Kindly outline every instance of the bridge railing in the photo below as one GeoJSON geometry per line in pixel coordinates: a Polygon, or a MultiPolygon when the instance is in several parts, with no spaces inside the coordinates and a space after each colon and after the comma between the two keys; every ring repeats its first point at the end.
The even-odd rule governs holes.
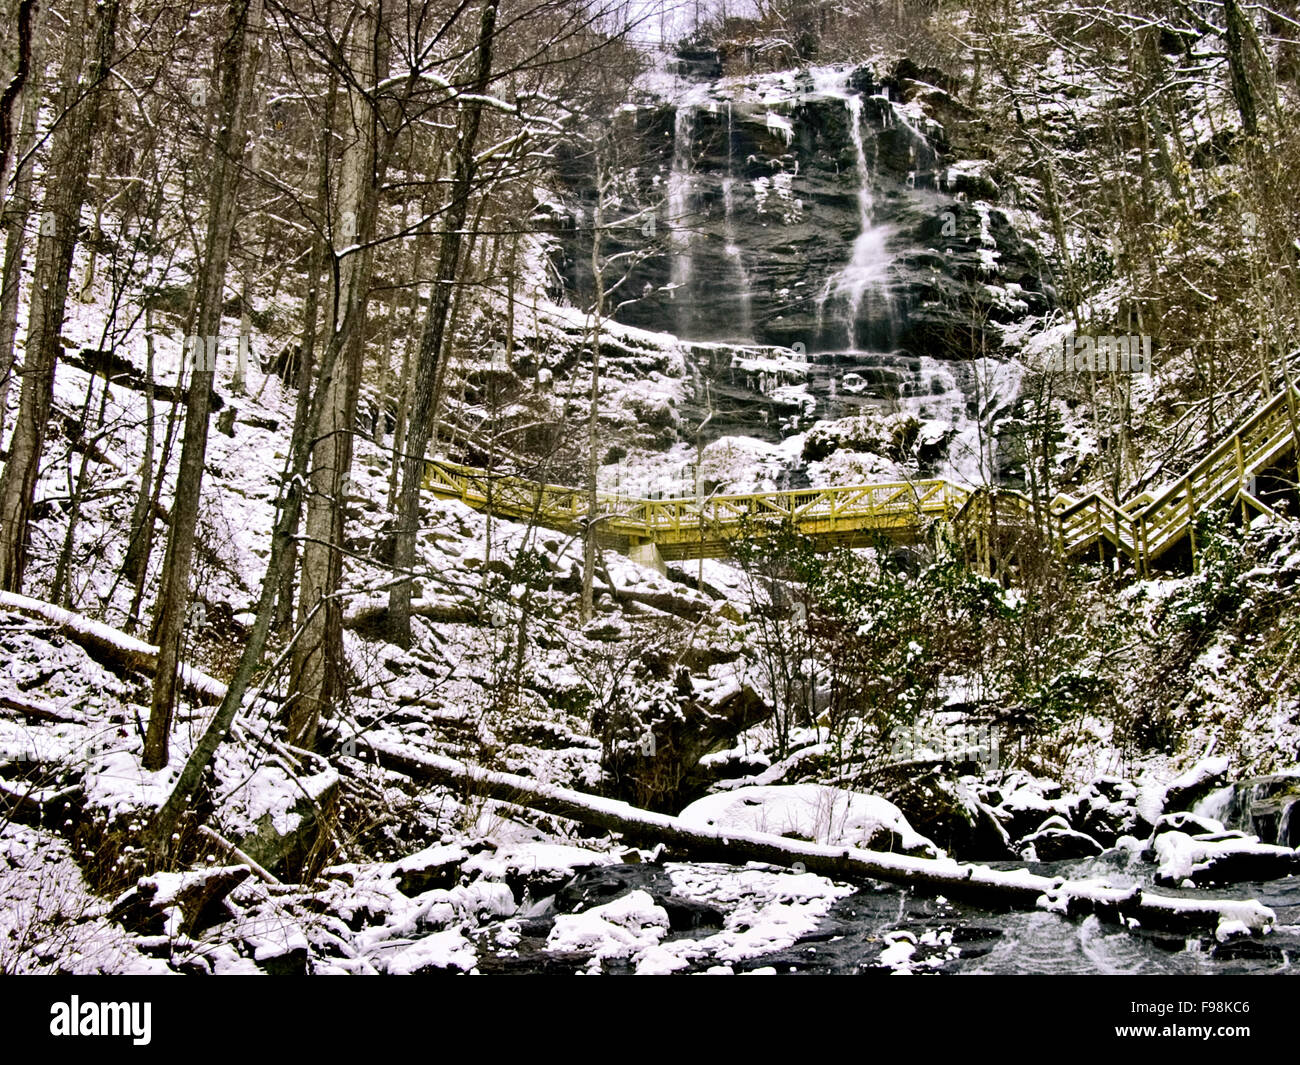
{"type": "MultiPolygon", "coordinates": [[[[1284,392],[1266,404],[1180,478],[1159,489],[1141,494],[1122,508],[1095,492],[1078,499],[1061,494],[1051,503],[1054,531],[1060,550],[1071,555],[1104,539],[1131,558],[1156,559],[1185,536],[1200,510],[1232,498],[1244,490],[1249,476],[1295,447],[1289,411],[1298,393],[1289,396],[1284,392]]],[[[1257,509],[1264,505],[1254,500],[1257,509]]]]}
{"type": "MultiPolygon", "coordinates": [[[[967,499],[969,492],[942,479],[928,479],[859,486],[796,489],[774,492],[652,499],[625,497],[603,492],[597,494],[597,506],[610,530],[649,538],[665,534],[697,534],[702,530],[732,527],[767,519],[808,525],[882,518],[906,519],[915,516],[951,518],[967,499]]],[[[494,509],[518,516],[537,514],[539,519],[577,523],[587,512],[587,493],[580,489],[531,481],[509,475],[493,475],[478,469],[441,460],[428,460],[424,487],[441,495],[450,495],[478,507],[491,502],[494,509]]]]}
{"type": "Polygon", "coordinates": [[[797,489],[777,492],[709,496],[702,499],[687,497],[657,500],[623,500],[616,517],[608,524],[611,529],[652,538],[697,536],[766,521],[790,522],[801,528],[878,521],[884,526],[921,517],[952,517],[966,499],[965,491],[945,481],[935,479],[910,482],[894,482],[863,486],[797,489]]]}
{"type": "MultiPolygon", "coordinates": [[[[970,490],[937,478],[856,486],[796,489],[776,492],[654,499],[630,498],[604,492],[596,493],[601,528],[616,535],[680,544],[695,540],[724,540],[743,527],[768,520],[791,523],[806,532],[825,534],[866,529],[895,530],[939,518],[963,524],[970,530],[981,524],[1036,523],[1031,502],[1021,494],[1006,490],[970,490]]],[[[1251,475],[1295,449],[1293,421],[1300,390],[1294,389],[1274,397],[1179,479],[1119,506],[1095,492],[1078,499],[1062,494],[1051,502],[1042,531],[1063,555],[1076,554],[1102,542],[1145,565],[1186,536],[1200,510],[1245,493],[1251,475]]],[[[425,488],[458,498],[475,507],[491,506],[498,513],[570,529],[580,527],[587,517],[588,497],[584,490],[497,474],[441,460],[426,463],[425,488]]],[[[1250,504],[1262,511],[1269,509],[1251,495],[1250,504]]]]}

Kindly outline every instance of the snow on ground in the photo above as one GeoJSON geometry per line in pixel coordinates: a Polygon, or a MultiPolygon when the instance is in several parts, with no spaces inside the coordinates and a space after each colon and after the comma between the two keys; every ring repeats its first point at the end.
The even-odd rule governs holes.
{"type": "Polygon", "coordinates": [[[0,831],[0,972],[35,974],[165,974],[171,971],[165,962],[143,956],[121,925],[107,918],[109,903],[89,890],[67,844],[61,837],[9,822],[0,831]]]}

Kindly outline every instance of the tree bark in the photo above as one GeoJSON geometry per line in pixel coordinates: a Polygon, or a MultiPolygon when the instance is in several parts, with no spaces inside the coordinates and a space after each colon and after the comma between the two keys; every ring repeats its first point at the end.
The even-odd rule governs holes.
{"type": "Polygon", "coordinates": [[[39,76],[39,58],[33,55],[38,51],[40,30],[39,24],[38,0],[19,0],[15,10],[7,3],[5,12],[6,22],[10,16],[16,16],[17,39],[10,71],[7,44],[5,50],[5,68],[2,73],[9,79],[0,92],[0,212],[4,209],[9,169],[15,154],[13,132],[15,103],[25,96],[24,88],[29,79],[39,76]]]}
{"type": "MultiPolygon", "coordinates": [[[[43,98],[45,18],[43,6],[36,13],[30,56],[30,70],[24,78],[21,91],[22,111],[17,148],[18,166],[14,178],[14,195],[2,206],[6,232],[3,273],[0,277],[0,439],[4,434],[9,389],[14,376],[15,345],[23,253],[26,240],[26,231],[32,212],[32,188],[38,118],[43,98]]],[[[0,182],[4,182],[7,172],[0,169],[0,182]]]]}
{"type": "Polygon", "coordinates": [[[155,639],[160,649],[143,759],[144,768],[156,770],[168,765],[169,736],[176,695],[176,671],[190,594],[189,583],[207,443],[210,399],[214,375],[212,360],[221,323],[225,275],[233,233],[253,74],[259,61],[262,0],[232,0],[227,13],[231,24],[220,50],[220,111],[209,191],[208,220],[195,317],[196,357],[189,388],[177,487],[154,624],[155,639]]]}
{"type": "Polygon", "coordinates": [[[1253,139],[1259,135],[1258,108],[1255,92],[1250,79],[1246,55],[1246,40],[1249,35],[1249,28],[1244,15],[1236,0],[1223,0],[1223,8],[1226,22],[1225,35],[1232,92],[1246,136],[1253,139]]]}
{"type": "MultiPolygon", "coordinates": [[[[496,17],[499,0],[486,0],[481,14],[474,79],[467,90],[471,95],[463,107],[458,128],[455,169],[449,206],[443,218],[437,274],[431,292],[416,365],[413,401],[403,460],[403,476],[395,524],[394,567],[399,576],[409,574],[415,563],[415,545],[420,517],[419,496],[424,474],[424,460],[434,416],[434,396],[453,287],[457,276],[462,240],[461,230],[467,218],[476,168],[474,156],[483,107],[482,97],[490,82],[496,17]]],[[[404,648],[409,647],[411,636],[410,606],[413,582],[402,578],[390,591],[389,640],[404,648]]]]}
{"type": "Polygon", "coordinates": [[[356,56],[353,87],[349,93],[350,126],[343,154],[339,217],[335,228],[336,284],[329,336],[339,352],[332,369],[320,382],[322,417],[313,440],[304,539],[301,549],[299,613],[304,620],[294,647],[289,685],[288,724],[290,744],[310,749],[322,711],[341,694],[345,683],[341,607],[336,595],[341,580],[347,492],[363,357],[378,201],[384,170],[379,141],[379,117],[374,99],[356,85],[378,85],[388,72],[382,5],[357,19],[353,39],[356,56]]]}
{"type": "MultiPolygon", "coordinates": [[[[304,453],[313,389],[321,283],[328,251],[324,234],[318,232],[313,238],[308,267],[308,287],[303,310],[303,331],[297,366],[295,416],[290,445],[291,464],[295,473],[299,468],[298,457],[304,453]]],[[[273,532],[273,542],[281,532],[291,537],[277,555],[277,602],[273,623],[275,631],[287,635],[293,624],[297,563],[297,540],[303,485],[292,476],[286,488],[287,496],[280,515],[280,522],[292,522],[288,527],[273,532]]],[[[316,209],[323,230],[329,209],[329,178],[338,81],[337,72],[331,71],[327,92],[320,146],[316,195],[316,209]]]]}
{"type": "Polygon", "coordinates": [[[143,568],[147,567],[149,554],[152,545],[154,516],[152,507],[155,449],[155,404],[154,400],[155,348],[152,310],[145,310],[146,378],[146,402],[145,437],[140,472],[140,483],[131,519],[129,544],[122,566],[123,575],[132,580],[139,576],[143,568]]]}
{"type": "Polygon", "coordinates": [[[597,441],[598,437],[602,316],[604,309],[604,287],[603,264],[601,259],[603,228],[603,205],[606,192],[602,161],[597,159],[597,183],[591,258],[594,292],[591,334],[591,375],[588,420],[587,463],[587,512],[584,533],[580,619],[584,625],[591,619],[594,607],[594,580],[597,546],[598,496],[597,488],[598,470],[597,441]]]}

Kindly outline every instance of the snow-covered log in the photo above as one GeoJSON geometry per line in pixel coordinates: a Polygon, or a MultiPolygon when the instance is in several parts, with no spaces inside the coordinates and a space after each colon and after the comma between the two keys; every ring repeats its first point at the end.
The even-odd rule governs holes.
{"type": "MultiPolygon", "coordinates": [[[[93,656],[112,665],[153,675],[157,665],[158,648],[109,626],[49,603],[18,594],[0,591],[0,608],[47,621],[84,648],[93,656]]],[[[193,698],[206,703],[218,703],[224,697],[226,686],[218,680],[189,666],[181,665],[179,683],[193,698]]]]}
{"type": "Polygon", "coordinates": [[[1268,932],[1275,919],[1273,911],[1256,900],[1230,900],[1164,896],[1135,887],[1121,887],[1097,880],[1077,881],[1034,874],[1026,870],[1001,870],[944,859],[931,859],[839,846],[825,846],[764,833],[727,831],[688,824],[678,818],[641,809],[620,801],[580,793],[511,774],[492,771],[429,753],[416,753],[390,743],[359,737],[352,741],[358,753],[368,753],[378,764],[423,782],[465,787],[480,795],[562,817],[619,834],[634,842],[663,843],[692,859],[740,864],[751,861],[783,866],[799,865],[808,871],[842,881],[886,881],[922,892],[1021,910],[1045,910],[1071,916],[1092,915],[1130,927],[1155,927],[1179,931],[1268,932]]]}
{"type": "MultiPolygon", "coordinates": [[[[481,624],[487,623],[474,604],[447,602],[430,599],[418,599],[411,602],[411,614],[444,623],[481,624]]],[[[350,629],[368,631],[380,631],[387,621],[388,611],[387,599],[372,598],[352,603],[344,613],[343,624],[350,629]]]]}
{"type": "Polygon", "coordinates": [[[35,701],[14,693],[0,693],[0,707],[16,711],[28,719],[78,724],[85,723],[80,715],[56,708],[45,703],[35,701]]]}

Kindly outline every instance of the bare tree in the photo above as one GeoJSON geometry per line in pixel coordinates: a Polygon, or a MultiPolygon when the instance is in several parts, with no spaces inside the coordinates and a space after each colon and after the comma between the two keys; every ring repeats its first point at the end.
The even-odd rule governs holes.
{"type": "MultiPolygon", "coordinates": [[[[424,460],[435,416],[435,388],[463,239],[462,231],[468,212],[478,164],[475,154],[484,105],[483,97],[491,80],[492,59],[499,0],[486,0],[481,13],[473,72],[467,90],[469,99],[462,109],[457,131],[454,169],[438,258],[438,269],[430,296],[416,362],[412,407],[405,444],[406,452],[395,527],[393,561],[398,575],[410,574],[415,562],[415,542],[420,518],[419,497],[424,475],[424,460]]],[[[403,647],[410,646],[412,582],[400,578],[389,593],[389,640],[403,647]]]]}
{"type": "Polygon", "coordinates": [[[160,649],[142,763],[149,769],[163,768],[169,761],[169,736],[176,695],[181,642],[190,596],[190,576],[206,452],[214,369],[213,364],[221,323],[225,279],[241,177],[253,76],[259,65],[262,0],[230,0],[217,72],[220,83],[217,130],[209,190],[207,231],[199,278],[195,317],[194,364],[189,383],[184,433],[176,493],[154,622],[154,638],[160,649]]]}
{"type": "Polygon", "coordinates": [[[46,189],[35,265],[20,405],[0,486],[0,589],[21,591],[25,569],[31,512],[52,399],[55,369],[82,204],[85,198],[94,137],[107,81],[114,59],[120,0],[104,0],[96,5],[86,4],[65,45],[57,121],[52,132],[50,172],[59,176],[46,189]]]}

